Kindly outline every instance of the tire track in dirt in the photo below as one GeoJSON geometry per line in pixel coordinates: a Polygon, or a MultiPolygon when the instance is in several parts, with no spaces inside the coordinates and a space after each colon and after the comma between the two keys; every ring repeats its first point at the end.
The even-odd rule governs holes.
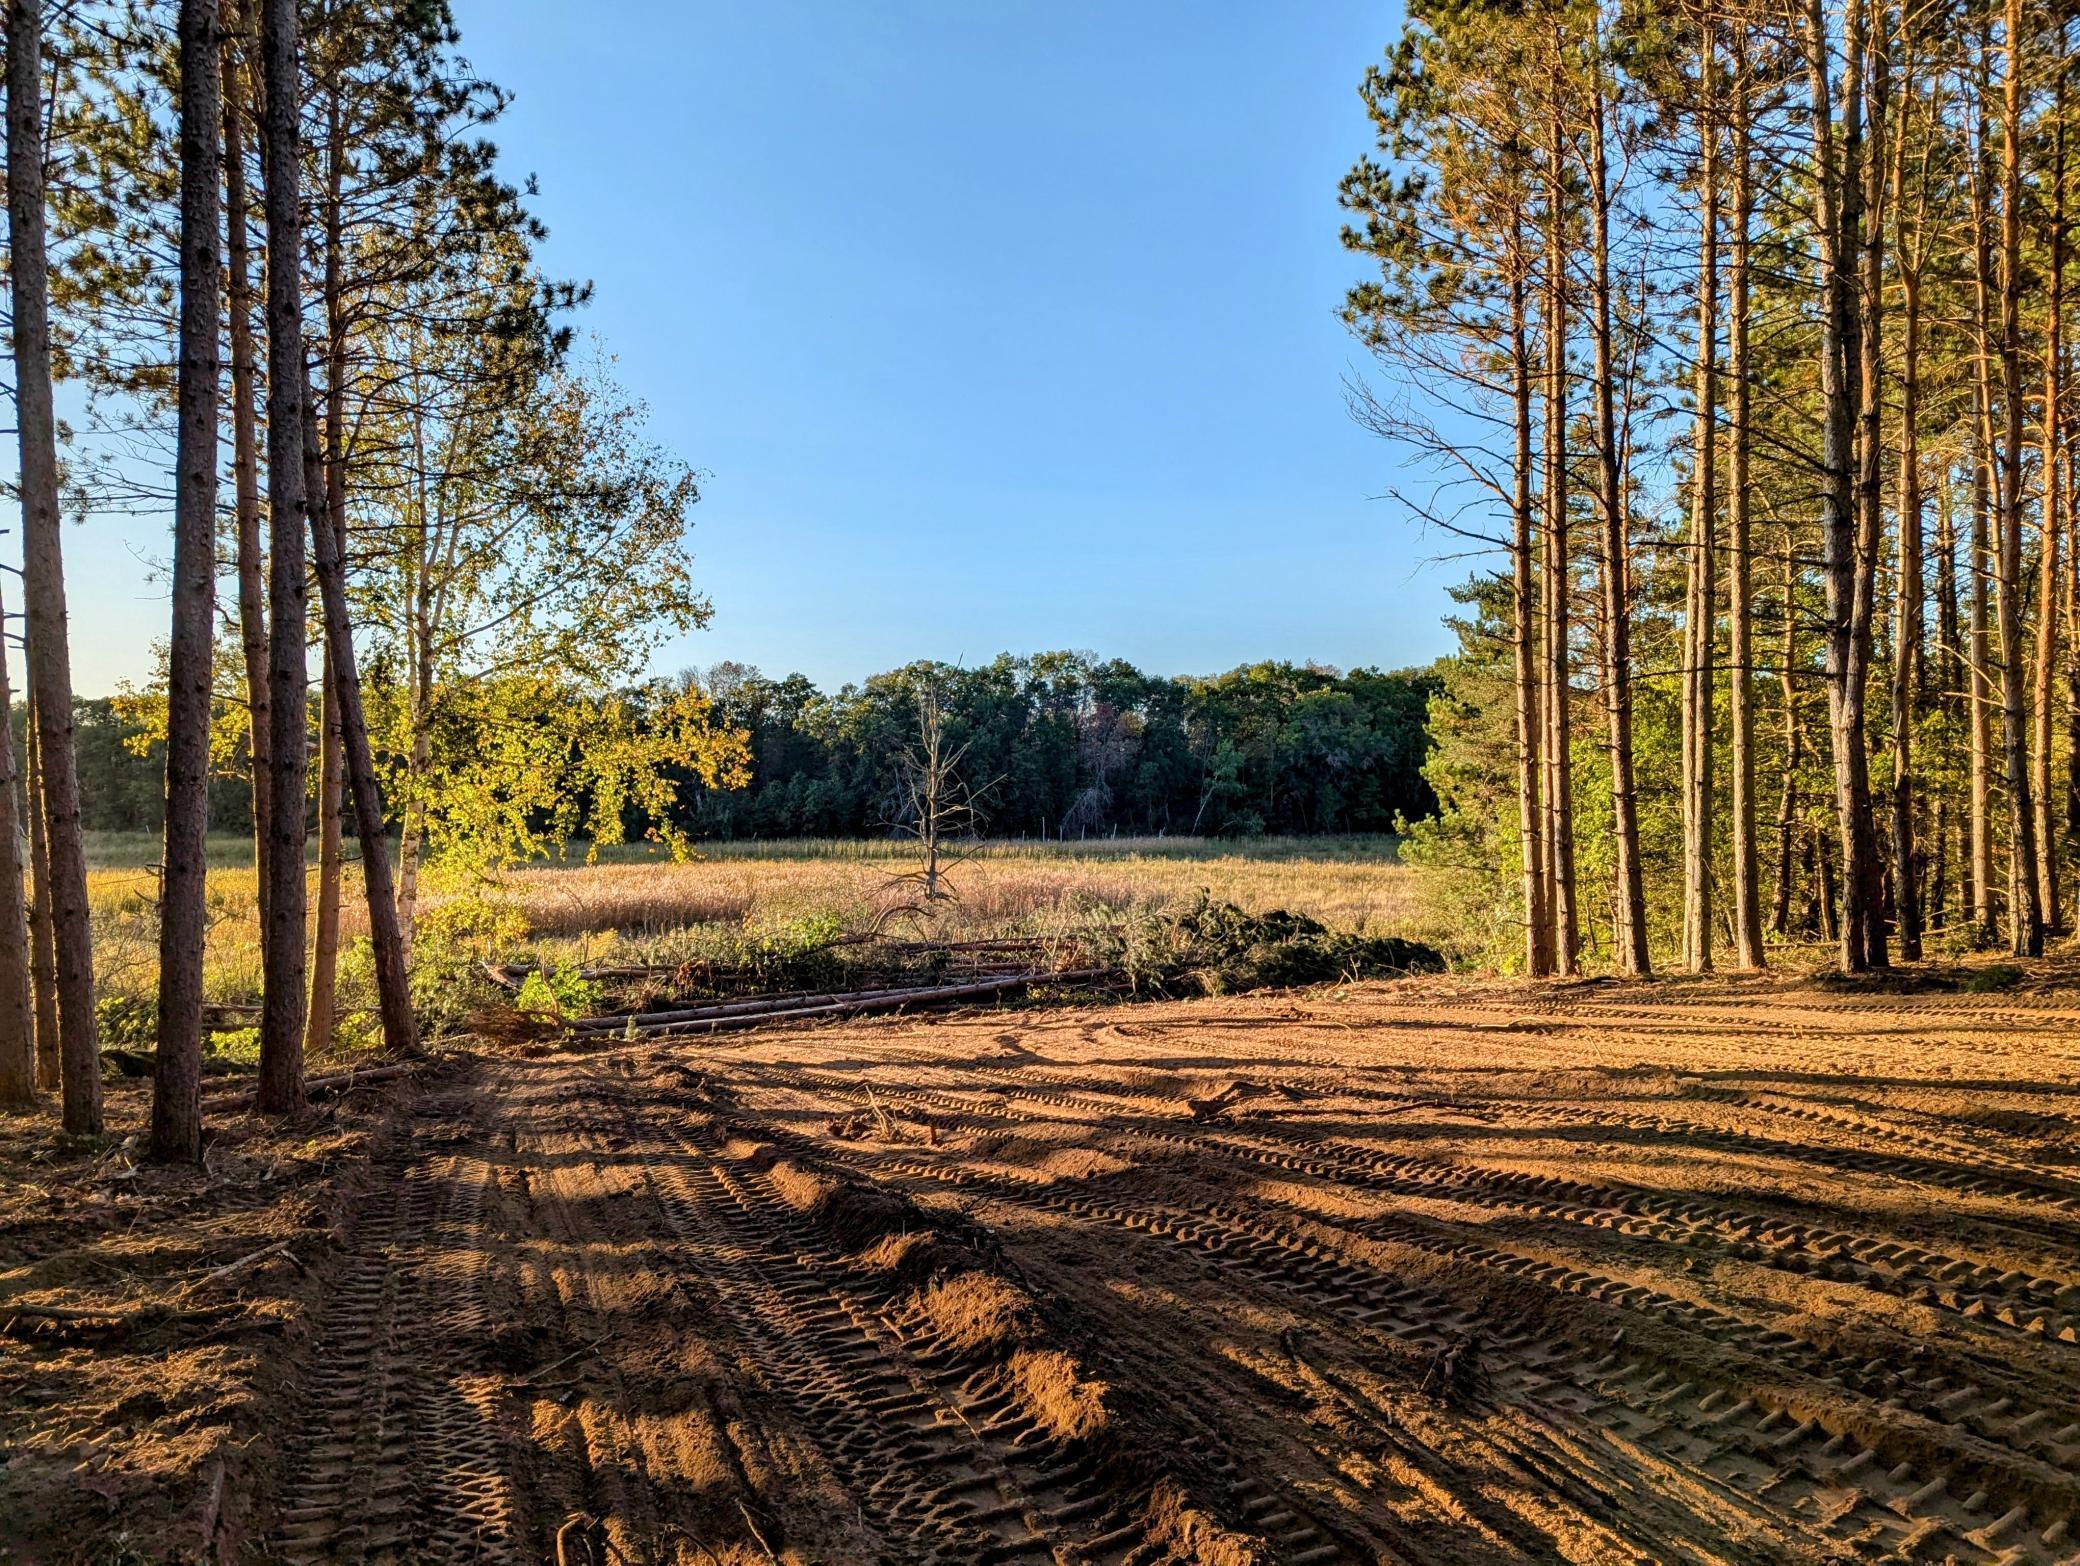
{"type": "Polygon", "coordinates": [[[1132,1496],[1108,1491],[1103,1465],[1063,1455],[1003,1388],[978,1384],[946,1346],[838,1279],[841,1263],[826,1241],[761,1185],[756,1170],[740,1170],[662,1115],[641,1120],[623,1100],[624,1127],[676,1238],[700,1262],[697,1281],[718,1296],[763,1378],[800,1404],[807,1423],[829,1439],[825,1452],[906,1562],[1129,1562],[1146,1543],[1132,1496]]]}
{"type": "MultiPolygon", "coordinates": [[[[882,1167],[908,1178],[942,1182],[1081,1222],[1108,1224],[1217,1254],[1224,1264],[1350,1323],[1435,1352],[1477,1336],[1502,1399],[1542,1403],[1558,1417],[1592,1421],[1622,1447],[1630,1445],[1708,1489],[1741,1495],[1755,1519],[1798,1524],[1823,1538],[1860,1547],[1881,1546],[1886,1558],[1939,1559],[1946,1550],[1962,1561],[2054,1563],[2072,1527],[2074,1429],[2039,1437],[2061,1461],[2040,1485],[1992,1482],[1960,1472],[1965,1461],[1992,1453],[1952,1453],[1952,1467],[1929,1466],[1928,1432],[1916,1429],[1896,1391],[1884,1402],[1843,1398],[1843,1377],[1831,1370],[1808,1387],[1706,1374],[1725,1385],[1704,1386],[1695,1378],[1714,1355],[1677,1350],[1656,1355],[1580,1342],[1541,1342],[1522,1332],[1494,1332],[1486,1312],[1425,1288],[1402,1283],[1312,1237],[1215,1201],[1154,1200],[1141,1189],[1115,1200],[947,1168],[918,1160],[890,1159],[882,1167]],[[2055,1515],[2040,1515],[2043,1493],[2065,1504],[2055,1515]]],[[[1751,1369],[1765,1367],[1795,1340],[1706,1316],[1678,1323],[1718,1344],[1723,1334],[1746,1340],[1751,1369]]],[[[1564,1283],[1587,1298],[1636,1307],[1640,1290],[1620,1284],[1617,1299],[1604,1299],[1593,1277],[1556,1268],[1536,1281],[1564,1283]]],[[[1918,1387],[1950,1423],[1969,1410],[1975,1388],[1918,1387]]],[[[2014,1421],[2034,1436],[2048,1412],[2034,1409],[2014,1421]]],[[[1991,1399],[1978,1412],[2000,1415],[1991,1399]]]]}
{"type": "Polygon", "coordinates": [[[375,1163],[373,1186],[355,1214],[311,1348],[303,1411],[292,1423],[282,1469],[289,1478],[273,1531],[273,1547],[285,1561],[513,1561],[513,1509],[496,1421],[497,1379],[464,1369],[484,1337],[482,1201],[489,1169],[472,1143],[466,1082],[421,1101],[410,1140],[392,1145],[375,1163]]]}
{"type": "MultiPolygon", "coordinates": [[[[2080,1348],[2080,1284],[1977,1263],[1890,1239],[1852,1234],[1804,1220],[1769,1216],[1702,1198],[1618,1188],[1515,1171],[1492,1170],[1433,1157],[1348,1147],[1266,1120],[1259,1136],[1186,1130],[1175,1115],[1151,1114],[1107,1129],[1188,1152],[1215,1150],[1270,1168],[1385,1194],[1467,1202],[1534,1221],[1568,1224],[1856,1286],[1952,1312],[1989,1330],[2017,1332],[2063,1347],[2080,1348]]],[[[1072,1110],[1089,1107],[1091,1096],[999,1086],[989,1098],[912,1088],[880,1096],[890,1106],[918,1105],[987,1124],[1048,1119],[1018,1115],[1007,1101],[1033,1102],[1072,1110]]],[[[841,1080],[799,1072],[796,1079],[854,1104],[868,1102],[866,1093],[841,1080]]]]}

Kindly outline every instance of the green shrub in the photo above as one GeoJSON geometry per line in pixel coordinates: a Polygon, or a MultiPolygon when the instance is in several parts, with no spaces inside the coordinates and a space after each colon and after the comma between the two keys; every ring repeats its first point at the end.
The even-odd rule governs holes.
{"type": "Polygon", "coordinates": [[[598,982],[585,978],[579,969],[559,965],[551,968],[537,968],[528,974],[513,1004],[518,1011],[568,1018],[586,1016],[598,1012],[603,1002],[603,988],[598,982]]]}

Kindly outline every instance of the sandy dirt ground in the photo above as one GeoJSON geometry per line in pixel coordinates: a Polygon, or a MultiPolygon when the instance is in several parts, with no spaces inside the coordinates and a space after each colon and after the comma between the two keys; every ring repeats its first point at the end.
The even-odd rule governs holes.
{"type": "Polygon", "coordinates": [[[2080,1561],[2080,994],[2067,977],[2005,993],[1852,993],[1812,982],[1738,979],[1544,987],[1437,980],[1265,998],[898,1018],[614,1053],[462,1060],[294,1134],[254,1131],[216,1175],[239,1203],[150,1186],[131,1200],[162,1205],[88,1234],[55,1233],[20,1202],[0,1230],[0,1303],[160,1300],[163,1315],[111,1325],[16,1321],[0,1339],[0,1537],[17,1561],[87,1559],[127,1526],[137,1560],[791,1563],[1719,1562],[2080,1561]],[[290,1249],[186,1297],[171,1291],[278,1234],[290,1249]]]}

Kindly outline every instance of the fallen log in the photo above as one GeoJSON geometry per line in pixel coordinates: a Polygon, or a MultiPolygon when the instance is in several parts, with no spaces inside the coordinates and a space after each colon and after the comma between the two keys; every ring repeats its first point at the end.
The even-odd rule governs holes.
{"type": "Polygon", "coordinates": [[[906,1005],[984,997],[1042,984],[1082,981],[1109,976],[1111,969],[1094,969],[1030,973],[964,984],[877,992],[815,1004],[746,1014],[706,1017],[646,1026],[640,1016],[619,1019],[619,1027],[587,1030],[585,1037],[635,1036],[646,1039],[678,1037],[757,1026],[765,1023],[852,1015],[900,1008],[906,1005]]]}
{"type": "Polygon", "coordinates": [[[954,990],[972,990],[979,993],[1002,977],[1022,982],[1041,982],[1052,976],[1043,970],[1023,969],[1014,974],[975,976],[952,983],[932,986],[882,986],[846,992],[796,992],[652,1012],[622,1013],[574,1019],[568,1025],[571,1031],[581,1033],[614,1033],[624,1031],[631,1022],[640,1030],[676,1023],[769,1014],[815,1006],[851,1004],[888,997],[916,998],[928,994],[937,995],[954,990]]]}

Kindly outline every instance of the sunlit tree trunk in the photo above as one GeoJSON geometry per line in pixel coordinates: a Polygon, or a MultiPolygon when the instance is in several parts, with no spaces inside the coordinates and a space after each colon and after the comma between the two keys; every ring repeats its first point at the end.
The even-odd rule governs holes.
{"type": "Polygon", "coordinates": [[[1580,971],[1570,748],[1570,577],[1567,456],[1567,408],[1568,396],[1566,272],[1567,145],[1562,110],[1561,38],[1555,32],[1550,87],[1553,97],[1548,143],[1545,304],[1546,355],[1545,416],[1545,741],[1547,839],[1555,972],[1572,976],[1580,971]]]}
{"type": "Polygon", "coordinates": [[[25,726],[26,781],[21,805],[27,817],[32,884],[28,913],[32,989],[34,1000],[38,1084],[43,1091],[59,1091],[62,1081],[61,1035],[56,980],[56,953],[50,890],[50,863],[42,802],[39,725],[32,697],[25,726]]]}
{"type": "Polygon", "coordinates": [[[1730,820],[1733,879],[1733,927],[1736,961],[1744,969],[1765,966],[1755,799],[1755,724],[1751,530],[1752,499],[1750,478],[1752,378],[1750,355],[1751,234],[1754,203],[1751,127],[1752,83],[1745,21],[1732,23],[1735,55],[1732,100],[1730,171],[1732,180],[1728,320],[1729,355],[1728,590],[1731,744],[1730,820]]]}
{"type": "Polygon", "coordinates": [[[262,539],[258,484],[258,451],[248,197],[245,162],[246,64],[231,38],[244,24],[242,0],[227,3],[223,58],[224,176],[227,235],[227,296],[231,366],[237,602],[248,706],[248,750],[262,949],[272,932],[269,919],[272,767],[270,744],[269,643],[266,623],[267,571],[262,539]]]}
{"type": "Polygon", "coordinates": [[[2036,812],[2035,835],[2038,894],[2047,929],[2062,933],[2066,927],[2061,902],[2053,757],[2059,636],[2062,547],[2069,532],[2066,493],[2061,481],[2062,329],[2065,253],[2065,122],[2066,88],[2062,29],[2054,28],[2054,90],[2048,201],[2050,213],[2044,335],[2044,380],[2041,434],[2041,517],[2033,701],[2032,787],[2036,812]]]}
{"type": "Polygon", "coordinates": [[[1861,530],[1857,498],[1856,425],[1863,381],[1858,265],[1862,242],[1864,125],[1863,70],[1866,30],[1862,0],[1850,0],[1846,39],[1842,134],[1836,138],[1829,30],[1821,0],[1810,0],[1806,14],[1815,204],[1821,265],[1822,514],[1827,632],[1825,643],[1831,742],[1838,824],[1842,847],[1841,908],[1837,923],[1841,967],[1851,973],[1883,964],[1882,934],[1875,919],[1878,877],[1864,721],[1869,634],[1868,596],[1874,584],[1874,561],[1859,547],[1861,530]]]}
{"type": "Polygon", "coordinates": [[[267,271],[270,643],[269,666],[273,819],[268,868],[269,893],[258,1107],[269,1114],[291,1110],[303,1103],[303,1045],[307,978],[305,849],[308,754],[307,598],[305,536],[309,523],[304,430],[307,392],[302,329],[300,167],[300,57],[297,0],[260,0],[267,271]]]}
{"type": "Polygon", "coordinates": [[[1512,512],[1512,619],[1519,824],[1527,974],[1540,977],[1552,971],[1552,948],[1542,835],[1540,656],[1538,603],[1535,582],[1535,531],[1532,465],[1533,374],[1528,324],[1528,260],[1521,227],[1513,232],[1509,280],[1513,433],[1512,512]]]}
{"type": "Polygon", "coordinates": [[[1803,759],[1803,732],[1799,722],[1795,673],[1797,653],[1797,565],[1792,534],[1788,523],[1784,530],[1781,557],[1782,618],[1780,630],[1778,684],[1782,722],[1783,772],[1780,780],[1777,825],[1777,875],[1771,928],[1781,937],[1789,934],[1797,849],[1798,790],[1797,773],[1803,759]]]}
{"type": "Polygon", "coordinates": [[[43,0],[7,0],[7,182],[16,420],[20,450],[19,495],[23,534],[23,584],[30,677],[39,736],[42,804],[51,870],[50,893],[59,1010],[64,1128],[75,1135],[98,1135],[103,1124],[98,1027],[94,999],[91,929],[74,738],[75,727],[60,517],[48,308],[42,90],[43,0]]]}
{"type": "Polygon", "coordinates": [[[200,1078],[202,1046],[209,770],[214,673],[216,500],[220,358],[219,150],[222,126],[217,0],[180,0],[179,21],[181,208],[179,346],[172,629],[170,636],[157,1030],[150,1154],[160,1161],[197,1161],[201,1155],[200,1078]]]}
{"type": "Polygon", "coordinates": [[[2009,846],[2010,949],[2019,956],[2042,953],[2043,921],[2037,878],[2036,825],[2029,768],[2022,626],[2023,575],[2021,562],[2023,421],[2020,315],[2022,276],[2020,141],[2022,136],[2021,60],[2022,0],[2007,0],[2005,11],[2004,130],[2002,142],[2000,340],[2002,435],[1996,538],[1996,576],[2003,718],[2003,756],[2008,808],[2009,846]]]}
{"type": "Polygon", "coordinates": [[[30,936],[24,875],[21,801],[12,728],[12,695],[4,650],[0,650],[0,1106],[23,1108],[35,1105],[38,1087],[37,1038],[33,1019],[30,936]]]}
{"type": "Polygon", "coordinates": [[[1614,914],[1616,963],[1621,973],[1643,976],[1651,972],[1643,872],[1639,839],[1633,739],[1633,700],[1627,504],[1620,469],[1610,228],[1611,178],[1607,145],[1608,95],[1599,76],[1591,107],[1591,184],[1594,360],[1598,471],[1598,506],[1603,535],[1599,559],[1604,650],[1603,689],[1612,780],[1615,860],[1614,914]]]}
{"type": "Polygon", "coordinates": [[[319,860],[309,976],[309,990],[304,1049],[307,1058],[329,1052],[335,1040],[343,867],[343,820],[344,786],[338,701],[328,652],[321,657],[320,758],[318,772],[318,826],[319,860]]]}
{"type": "MultiPolygon", "coordinates": [[[[1708,111],[1700,115],[1699,258],[1695,368],[1696,407],[1692,504],[1688,545],[1683,700],[1683,862],[1685,967],[1695,974],[1713,968],[1712,849],[1713,845],[1716,582],[1719,151],[1717,125],[1708,111]]],[[[1715,45],[1706,43],[1699,76],[1708,102],[1715,88],[1715,45]]]]}

